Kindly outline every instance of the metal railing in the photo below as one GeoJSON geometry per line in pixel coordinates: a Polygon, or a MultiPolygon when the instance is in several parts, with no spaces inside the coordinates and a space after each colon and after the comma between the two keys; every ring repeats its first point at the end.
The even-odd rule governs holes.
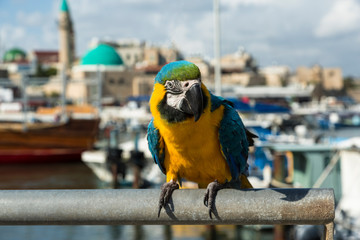
{"type": "Polygon", "coordinates": [[[333,239],[333,222],[335,215],[335,204],[334,193],[332,189],[262,189],[240,190],[226,189],[219,191],[216,199],[215,218],[210,219],[206,208],[203,203],[204,190],[194,189],[184,189],[174,191],[172,199],[168,207],[162,210],[160,217],[157,216],[158,200],[160,193],[159,189],[137,190],[132,189],[112,190],[0,190],[0,225],[122,225],[153,225],[157,224],[176,225],[230,224],[241,225],[277,224],[290,225],[325,225],[324,232],[325,239],[333,239]]]}

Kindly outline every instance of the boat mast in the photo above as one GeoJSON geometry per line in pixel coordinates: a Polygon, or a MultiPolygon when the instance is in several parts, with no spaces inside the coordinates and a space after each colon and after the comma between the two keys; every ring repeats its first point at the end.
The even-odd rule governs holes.
{"type": "Polygon", "coordinates": [[[219,14],[220,10],[219,7],[219,0],[213,0],[214,22],[214,53],[215,61],[214,65],[215,75],[214,77],[215,81],[215,94],[219,96],[221,96],[221,77],[220,56],[220,18],[219,14]]]}
{"type": "Polygon", "coordinates": [[[99,118],[102,110],[102,101],[101,103],[102,97],[102,86],[103,70],[103,66],[99,65],[97,65],[97,85],[98,83],[97,90],[97,94],[98,112],[99,118]]]}
{"type": "Polygon", "coordinates": [[[26,132],[27,130],[27,119],[28,101],[28,97],[26,91],[28,80],[28,78],[26,74],[24,72],[21,76],[22,91],[22,95],[23,111],[23,131],[26,132]]]}
{"type": "Polygon", "coordinates": [[[62,119],[67,119],[65,118],[66,110],[66,91],[67,79],[66,70],[66,66],[64,65],[61,70],[61,79],[62,87],[61,104],[61,113],[62,119]]]}

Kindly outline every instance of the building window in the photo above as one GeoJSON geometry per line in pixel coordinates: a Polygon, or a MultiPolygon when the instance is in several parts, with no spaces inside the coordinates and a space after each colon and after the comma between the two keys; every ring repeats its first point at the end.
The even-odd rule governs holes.
{"type": "Polygon", "coordinates": [[[119,78],[118,80],[118,84],[120,84],[120,85],[125,83],[125,79],[123,78],[119,78]]]}
{"type": "Polygon", "coordinates": [[[110,84],[114,84],[115,82],[116,81],[112,78],[110,78],[109,81],[110,84]]]}

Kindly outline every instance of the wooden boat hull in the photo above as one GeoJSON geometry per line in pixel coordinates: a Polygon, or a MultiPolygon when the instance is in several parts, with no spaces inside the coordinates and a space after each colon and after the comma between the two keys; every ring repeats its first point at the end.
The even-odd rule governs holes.
{"type": "Polygon", "coordinates": [[[1,124],[0,133],[0,149],[78,149],[91,149],[98,136],[98,129],[99,119],[70,119],[67,123],[54,125],[55,124],[33,124],[28,126],[26,131],[22,131],[22,124],[1,124]]]}
{"type": "Polygon", "coordinates": [[[45,163],[66,162],[70,162],[81,161],[81,153],[85,150],[81,149],[26,149],[8,150],[0,149],[0,164],[4,164],[27,163],[45,163]]]}
{"type": "Polygon", "coordinates": [[[86,150],[92,149],[95,142],[98,136],[98,131],[99,119],[71,119],[66,123],[61,124],[41,123],[29,124],[26,131],[24,131],[20,123],[0,123],[0,163],[19,163],[42,162],[56,162],[81,161],[81,153],[86,150]]]}

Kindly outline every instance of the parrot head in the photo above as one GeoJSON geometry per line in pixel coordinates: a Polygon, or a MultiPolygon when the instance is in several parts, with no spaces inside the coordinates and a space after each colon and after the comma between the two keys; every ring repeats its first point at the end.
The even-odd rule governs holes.
{"type": "Polygon", "coordinates": [[[155,79],[155,84],[161,84],[165,90],[163,98],[158,105],[158,109],[162,116],[173,122],[179,122],[193,116],[195,122],[198,121],[202,114],[206,103],[201,87],[201,76],[199,68],[193,63],[186,61],[175,61],[177,62],[172,62],[166,65],[160,70],[155,79]]]}

